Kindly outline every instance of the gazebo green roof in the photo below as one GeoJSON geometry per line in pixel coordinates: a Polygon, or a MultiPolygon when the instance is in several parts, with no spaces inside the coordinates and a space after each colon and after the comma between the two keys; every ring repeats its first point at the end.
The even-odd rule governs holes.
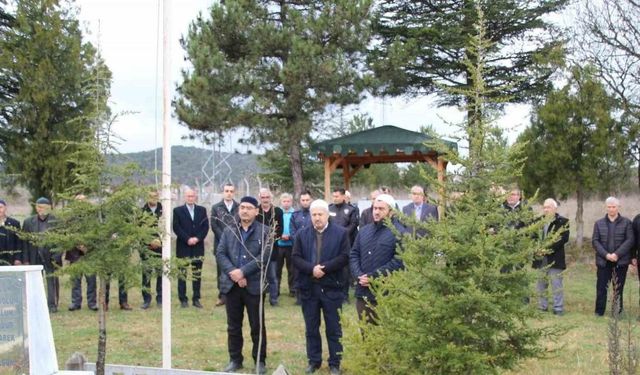
{"type": "MultiPolygon", "coordinates": [[[[351,155],[363,156],[368,155],[374,156],[387,155],[394,155],[433,154],[438,152],[424,143],[435,141],[433,138],[423,133],[408,130],[390,125],[383,126],[359,132],[345,136],[320,142],[313,147],[313,150],[326,157],[337,154],[344,156],[351,155]]],[[[457,143],[450,141],[438,140],[453,150],[457,150],[457,143]]]]}

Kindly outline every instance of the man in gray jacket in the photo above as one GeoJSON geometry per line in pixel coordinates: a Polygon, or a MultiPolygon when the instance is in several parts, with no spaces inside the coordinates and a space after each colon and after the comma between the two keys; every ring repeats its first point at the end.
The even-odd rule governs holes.
{"type": "Polygon", "coordinates": [[[216,253],[216,260],[220,264],[221,272],[219,284],[221,293],[225,295],[227,320],[228,346],[230,361],[223,372],[235,372],[243,367],[243,359],[242,350],[243,344],[242,327],[245,307],[247,311],[253,345],[252,355],[256,365],[256,372],[260,374],[266,373],[265,363],[266,355],[266,330],[264,322],[264,301],[261,297],[266,280],[267,264],[272,248],[271,233],[270,229],[256,220],[258,213],[258,202],[254,197],[246,196],[241,199],[239,206],[239,225],[225,228],[216,253]],[[262,335],[262,341],[259,349],[260,335],[262,335]]]}
{"type": "Polygon", "coordinates": [[[597,275],[595,312],[596,316],[603,316],[606,308],[606,303],[608,285],[613,278],[614,292],[614,309],[616,304],[618,314],[623,308],[623,293],[628,267],[631,260],[631,252],[634,245],[634,238],[631,220],[619,215],[620,201],[614,197],[610,197],[605,200],[607,215],[603,218],[598,220],[594,225],[592,244],[596,254],[597,275]]]}

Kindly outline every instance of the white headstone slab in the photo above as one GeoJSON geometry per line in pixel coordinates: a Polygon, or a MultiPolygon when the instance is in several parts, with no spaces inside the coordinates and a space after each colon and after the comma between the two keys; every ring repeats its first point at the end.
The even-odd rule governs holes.
{"type": "Polygon", "coordinates": [[[45,292],[42,273],[43,266],[0,266],[0,373],[50,375],[58,372],[57,360],[45,292]]]}

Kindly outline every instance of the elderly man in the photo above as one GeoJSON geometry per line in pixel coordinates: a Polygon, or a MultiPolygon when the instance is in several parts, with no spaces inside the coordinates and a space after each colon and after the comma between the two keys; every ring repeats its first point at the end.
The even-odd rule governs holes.
{"type": "Polygon", "coordinates": [[[539,295],[538,304],[540,310],[544,311],[548,311],[548,301],[546,293],[548,288],[549,280],[551,281],[553,298],[553,313],[556,315],[564,315],[563,285],[562,272],[566,269],[565,254],[565,246],[569,239],[569,230],[568,219],[562,216],[557,213],[558,204],[554,199],[548,198],[543,202],[543,211],[545,222],[542,236],[543,240],[555,234],[557,236],[554,242],[541,254],[534,260],[533,267],[541,270],[542,274],[537,283],[537,291],[539,295]]]}
{"type": "Polygon", "coordinates": [[[328,343],[329,353],[328,363],[331,374],[339,374],[342,345],[340,341],[342,333],[339,317],[339,310],[343,302],[342,286],[346,281],[343,270],[348,263],[349,257],[349,241],[346,229],[333,223],[329,223],[329,213],[328,204],[322,200],[317,200],[312,203],[310,208],[313,225],[302,229],[296,236],[293,248],[293,261],[298,271],[296,278],[296,285],[300,297],[305,325],[308,366],[305,373],[313,373],[320,368],[322,360],[322,342],[319,330],[321,313],[324,317],[326,337],[328,343]]]}
{"type": "MultiPolygon", "coordinates": [[[[43,265],[46,277],[47,291],[47,300],[49,311],[53,313],[57,312],[59,297],[59,279],[54,273],[57,267],[62,266],[62,254],[52,252],[50,248],[36,245],[34,242],[28,240],[23,241],[24,247],[24,259],[25,263],[30,264],[43,265]]],[[[41,197],[36,200],[35,209],[37,214],[25,219],[23,225],[23,231],[33,235],[44,232],[50,229],[56,219],[50,214],[51,206],[49,198],[41,197]]]]}
{"type": "MultiPolygon", "coordinates": [[[[411,201],[413,202],[402,208],[403,214],[414,219],[419,222],[424,222],[428,220],[438,220],[438,210],[437,206],[427,203],[425,193],[423,187],[414,184],[410,191],[411,201]]],[[[427,234],[424,229],[407,228],[414,236],[423,237],[427,234]]]]}
{"type": "MultiPolygon", "coordinates": [[[[234,200],[235,192],[235,185],[228,183],[223,186],[223,199],[218,203],[212,206],[210,223],[212,231],[214,234],[214,244],[213,255],[216,256],[216,251],[225,228],[231,226],[235,226],[237,223],[238,211],[238,202],[234,200]]],[[[216,306],[221,306],[225,303],[223,294],[220,291],[220,286],[218,283],[217,287],[219,292],[216,306]]],[[[216,280],[220,279],[221,272],[219,264],[216,263],[216,280]]]]}
{"type": "Polygon", "coordinates": [[[242,328],[245,307],[247,312],[253,345],[252,355],[255,362],[257,372],[261,374],[266,373],[265,361],[267,336],[264,321],[264,305],[261,301],[260,295],[262,292],[272,248],[272,242],[269,228],[257,221],[259,203],[254,197],[246,196],[241,199],[239,207],[239,222],[237,226],[227,227],[224,231],[217,250],[216,259],[220,265],[222,272],[219,283],[221,292],[225,295],[227,320],[228,346],[230,361],[223,372],[235,372],[243,367],[243,357],[242,353],[243,343],[242,328]],[[259,348],[260,335],[262,335],[262,342],[259,348]]]}
{"type": "Polygon", "coordinates": [[[616,197],[610,197],[605,200],[607,214],[604,217],[595,222],[592,238],[592,244],[595,251],[597,270],[596,297],[595,312],[596,316],[604,316],[606,305],[608,285],[613,278],[614,292],[614,313],[620,313],[623,309],[623,293],[628,267],[631,260],[631,252],[634,245],[634,235],[631,221],[619,214],[620,202],[616,197]]]}
{"type": "Polygon", "coordinates": [[[0,199],[0,265],[22,265],[22,245],[17,233],[20,229],[20,222],[13,218],[7,216],[7,205],[4,200],[0,199]]]}
{"type": "Polygon", "coordinates": [[[375,324],[376,316],[375,312],[371,307],[376,305],[376,299],[369,287],[371,279],[385,276],[396,270],[402,269],[404,266],[397,253],[396,248],[399,240],[384,219],[391,218],[391,223],[401,234],[406,233],[406,228],[393,216],[393,208],[395,204],[394,198],[387,194],[381,194],[375,200],[373,206],[374,223],[367,225],[361,229],[356,238],[350,253],[350,267],[352,274],[357,280],[355,295],[357,299],[356,307],[359,318],[375,324]]]}
{"type": "Polygon", "coordinates": [[[277,263],[276,259],[277,249],[277,245],[276,241],[281,238],[283,231],[283,210],[272,203],[273,197],[271,190],[262,187],[259,192],[260,203],[258,215],[256,219],[259,223],[267,226],[272,236],[274,248],[272,250],[273,261],[269,263],[269,268],[267,274],[267,278],[269,285],[270,306],[278,306],[279,292],[279,285],[277,280],[276,269],[277,263]]]}
{"type": "MultiPolygon", "coordinates": [[[[204,250],[204,241],[209,229],[209,223],[205,207],[196,204],[197,197],[196,192],[192,189],[185,190],[185,204],[174,208],[173,213],[173,230],[177,237],[176,242],[176,257],[180,259],[185,259],[189,261],[192,274],[192,303],[194,307],[199,308],[203,307],[200,302],[201,273],[203,264],[204,250]]],[[[187,266],[181,266],[179,270],[180,276],[178,283],[178,294],[182,309],[188,307],[188,299],[186,293],[186,288],[187,266]]]]}

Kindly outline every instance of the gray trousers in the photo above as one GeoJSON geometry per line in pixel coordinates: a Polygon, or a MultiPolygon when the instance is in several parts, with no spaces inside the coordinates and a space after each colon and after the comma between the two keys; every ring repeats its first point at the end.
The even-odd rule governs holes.
{"type": "Polygon", "coordinates": [[[538,307],[542,310],[548,310],[548,297],[547,299],[549,282],[551,282],[553,299],[553,312],[564,312],[563,285],[562,269],[549,268],[544,270],[540,270],[542,276],[537,280],[538,303],[538,307]]]}
{"type": "MultiPolygon", "coordinates": [[[[96,275],[84,275],[84,276],[86,280],[87,287],[86,291],[87,299],[87,305],[90,309],[97,306],[96,299],[96,275]]],[[[81,307],[82,303],[82,277],[77,277],[72,280],[71,301],[71,306],[76,307],[81,307]]]]}

